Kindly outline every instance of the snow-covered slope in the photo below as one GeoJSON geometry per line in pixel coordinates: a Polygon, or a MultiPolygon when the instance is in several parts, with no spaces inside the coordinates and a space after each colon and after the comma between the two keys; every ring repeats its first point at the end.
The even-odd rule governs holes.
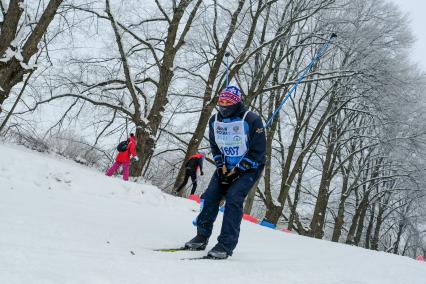
{"type": "MultiPolygon", "coordinates": [[[[191,223],[199,206],[191,201],[162,194],[159,189],[149,185],[142,185],[103,176],[103,174],[68,161],[30,151],[20,147],[0,145],[0,283],[222,283],[328,283],[387,283],[426,283],[426,264],[407,258],[324,241],[307,238],[272,230],[243,221],[240,242],[233,257],[223,261],[200,260],[196,261],[180,260],[185,257],[202,255],[206,252],[187,252],[167,253],[155,252],[151,249],[179,246],[195,235],[195,229],[191,223]]],[[[220,226],[218,219],[209,247],[214,245],[220,226]]]]}

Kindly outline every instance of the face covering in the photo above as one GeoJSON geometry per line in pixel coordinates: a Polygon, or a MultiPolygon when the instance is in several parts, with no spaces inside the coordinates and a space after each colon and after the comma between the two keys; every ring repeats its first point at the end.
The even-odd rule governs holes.
{"type": "Polygon", "coordinates": [[[231,117],[235,112],[239,109],[240,105],[239,103],[236,104],[228,106],[219,106],[219,111],[222,117],[225,118],[231,117]]]}

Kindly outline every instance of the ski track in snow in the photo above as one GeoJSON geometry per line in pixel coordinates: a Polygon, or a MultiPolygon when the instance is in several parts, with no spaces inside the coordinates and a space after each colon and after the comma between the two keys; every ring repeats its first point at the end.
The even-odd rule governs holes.
{"type": "MultiPolygon", "coordinates": [[[[124,182],[119,178],[109,178],[94,170],[60,158],[34,152],[18,146],[0,144],[0,283],[216,283],[306,283],[329,284],[426,283],[426,264],[404,257],[280,232],[243,221],[239,243],[232,257],[226,260],[181,260],[181,258],[203,256],[207,252],[177,252],[173,253],[153,252],[155,248],[179,247],[196,234],[192,222],[198,212],[198,205],[191,201],[166,195],[153,186],[124,182]]],[[[214,246],[220,227],[220,213],[208,249],[214,246]]]]}

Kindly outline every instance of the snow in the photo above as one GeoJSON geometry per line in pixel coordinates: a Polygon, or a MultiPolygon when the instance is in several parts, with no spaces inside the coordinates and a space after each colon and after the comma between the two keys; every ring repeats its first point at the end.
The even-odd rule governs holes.
{"type": "Polygon", "coordinates": [[[33,63],[27,64],[21,61],[20,64],[23,69],[27,70],[31,70],[37,68],[37,65],[33,63]]]}
{"type": "Polygon", "coordinates": [[[21,62],[23,61],[23,57],[21,51],[20,47],[19,49],[18,47],[16,51],[15,51],[8,47],[8,48],[5,52],[4,57],[0,59],[1,62],[5,62],[5,63],[9,61],[14,57],[19,61],[21,62]]]}
{"type": "MultiPolygon", "coordinates": [[[[216,283],[314,283],[318,284],[393,283],[423,283],[426,278],[426,264],[404,257],[303,237],[266,228],[243,221],[239,244],[232,257],[223,261],[202,260],[198,261],[180,260],[184,257],[201,256],[206,252],[185,252],[167,253],[155,252],[151,249],[180,246],[195,235],[195,229],[191,224],[199,208],[195,202],[167,195],[153,186],[121,181],[119,177],[109,178],[94,170],[54,156],[33,152],[17,146],[0,144],[0,283],[216,283]]],[[[220,227],[217,223],[208,248],[214,246],[220,227]]]]}

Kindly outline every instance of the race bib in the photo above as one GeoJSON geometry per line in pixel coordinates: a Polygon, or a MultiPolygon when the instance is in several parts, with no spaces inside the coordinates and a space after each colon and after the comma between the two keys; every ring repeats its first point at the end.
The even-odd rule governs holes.
{"type": "Polygon", "coordinates": [[[216,116],[214,126],[215,141],[223,155],[229,157],[240,157],[244,156],[247,151],[247,137],[244,130],[244,120],[246,116],[247,111],[241,121],[227,122],[221,122],[217,121],[217,114],[216,116]]]}

